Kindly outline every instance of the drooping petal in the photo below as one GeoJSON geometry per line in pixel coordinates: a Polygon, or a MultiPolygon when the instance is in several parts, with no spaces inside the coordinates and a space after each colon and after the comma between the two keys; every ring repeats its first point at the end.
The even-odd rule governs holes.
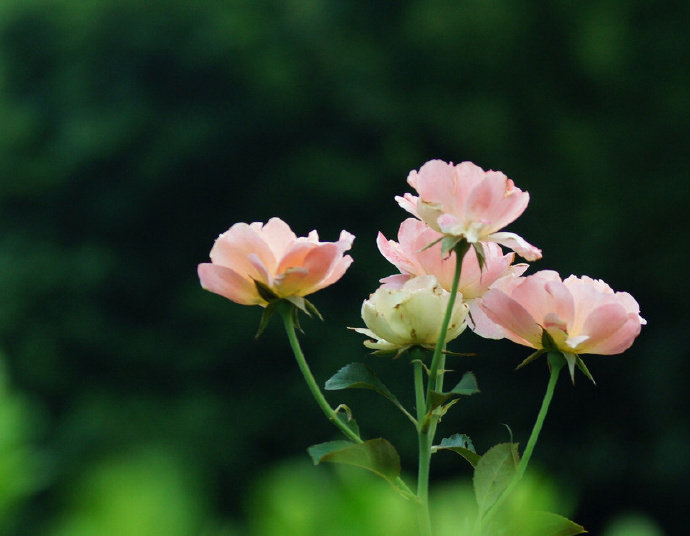
{"type": "Polygon", "coordinates": [[[202,287],[206,290],[218,294],[239,304],[246,305],[263,305],[266,303],[259,295],[253,281],[244,278],[231,269],[221,266],[209,263],[203,263],[198,265],[198,274],[202,287]]]}
{"type": "Polygon", "coordinates": [[[541,250],[530,244],[517,234],[509,232],[495,232],[485,238],[485,240],[495,242],[512,250],[525,259],[529,261],[534,261],[539,259],[543,256],[541,250]]]}
{"type": "Polygon", "coordinates": [[[418,197],[408,193],[405,193],[404,196],[395,196],[395,199],[399,206],[414,216],[419,217],[418,213],[417,208],[418,197]]]}
{"type": "Polygon", "coordinates": [[[490,289],[480,300],[479,305],[486,314],[490,320],[500,325],[505,330],[505,337],[517,343],[538,349],[541,348],[541,338],[542,330],[528,310],[515,300],[498,289],[490,289]]]}

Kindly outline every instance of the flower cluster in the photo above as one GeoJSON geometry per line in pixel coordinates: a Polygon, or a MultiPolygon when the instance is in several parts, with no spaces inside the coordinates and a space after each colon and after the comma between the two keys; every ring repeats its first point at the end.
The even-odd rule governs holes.
{"type": "MultiPolygon", "coordinates": [[[[409,174],[407,181],[418,193],[395,197],[400,206],[416,217],[403,220],[395,242],[378,233],[377,242],[381,254],[401,272],[381,279],[382,285],[362,304],[362,317],[367,328],[354,329],[370,338],[364,345],[379,351],[400,352],[414,346],[434,347],[451,295],[457,264],[461,264],[445,343],[460,335],[468,323],[473,332],[488,338],[504,338],[543,351],[556,350],[569,357],[584,354],[616,355],[629,347],[645,322],[636,301],[628,293],[614,292],[602,281],[571,276],[563,281],[554,271],[543,271],[524,277],[528,264],[513,264],[516,253],[529,261],[541,259],[541,251],[514,233],[501,230],[524,212],[530,197],[500,171],[486,171],[469,161],[455,165],[434,159],[409,174]],[[460,242],[471,246],[461,251],[453,246],[447,254],[441,243],[449,237],[455,247],[460,242]],[[513,251],[504,254],[501,245],[513,251]]],[[[211,263],[199,264],[198,272],[203,288],[241,304],[266,306],[273,300],[302,298],[339,280],[353,261],[346,253],[355,237],[344,230],[337,242],[320,242],[315,230],[306,237],[297,237],[287,224],[276,217],[265,223],[237,223],[218,237],[211,251],[211,263]]]]}
{"type": "MultiPolygon", "coordinates": [[[[355,236],[343,230],[337,242],[320,242],[316,230],[300,238],[281,219],[273,218],[266,223],[237,223],[218,237],[211,251],[211,262],[197,266],[203,288],[241,304],[264,307],[258,337],[274,313],[279,312],[298,365],[311,392],[327,418],[349,440],[321,443],[307,449],[315,464],[327,461],[365,468],[385,479],[418,509],[420,534],[433,535],[428,499],[429,473],[432,453],[440,449],[454,450],[472,465],[477,512],[475,534],[497,533],[495,514],[523,476],[542,427],[561,370],[567,366],[573,381],[576,366],[593,382],[581,354],[615,355],[629,348],[646,323],[634,298],[626,292],[614,292],[605,282],[585,276],[561,278],[555,271],[544,270],[525,276],[528,264],[513,264],[517,254],[529,262],[541,259],[541,250],[504,228],[524,212],[530,197],[499,171],[485,171],[469,161],[454,165],[435,159],[409,174],[407,182],[418,192],[395,198],[400,206],[416,217],[402,221],[395,242],[378,233],[377,244],[381,253],[400,272],[380,279],[380,285],[362,304],[361,315],[366,327],[350,328],[366,337],[364,347],[396,357],[413,348],[433,351],[431,359],[410,359],[414,374],[415,416],[365,363],[346,364],[325,383],[325,390],[364,389],[374,391],[396,406],[413,424],[418,435],[419,457],[416,493],[401,479],[399,454],[389,441],[381,437],[364,441],[348,405],[331,406],[312,375],[297,336],[299,310],[319,316],[316,309],[305,297],[340,280],[353,260],[348,254],[355,236]],[[434,445],[435,430],[441,419],[459,399],[480,392],[474,374],[468,370],[453,389],[444,390],[446,346],[468,328],[484,338],[505,338],[535,350],[518,368],[546,353],[550,376],[539,414],[521,456],[516,443],[499,443],[480,456],[467,434],[455,434],[434,445]]],[[[585,528],[565,518],[542,512],[534,521],[535,528],[549,526],[554,534],[581,534],[585,528]]],[[[515,533],[515,525],[506,518],[505,533],[515,533]]]]}

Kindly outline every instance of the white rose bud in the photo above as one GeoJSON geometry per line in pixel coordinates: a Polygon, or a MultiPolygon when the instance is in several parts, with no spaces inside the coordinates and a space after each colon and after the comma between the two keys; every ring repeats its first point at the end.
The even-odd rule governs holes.
{"type": "MultiPolygon", "coordinates": [[[[415,345],[433,349],[436,344],[451,293],[441,287],[434,276],[428,275],[412,278],[401,285],[387,284],[380,287],[363,302],[361,314],[367,328],[351,328],[373,339],[363,342],[366,347],[381,351],[403,351],[415,345]]],[[[457,295],[444,342],[449,342],[459,336],[466,327],[467,305],[462,302],[461,295],[457,295]]]]}

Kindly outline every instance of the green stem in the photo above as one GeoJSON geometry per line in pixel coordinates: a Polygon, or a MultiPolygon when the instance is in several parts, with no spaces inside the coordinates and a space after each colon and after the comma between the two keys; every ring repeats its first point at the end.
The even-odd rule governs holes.
{"type": "Polygon", "coordinates": [[[484,522],[490,519],[516,487],[524,475],[533,452],[546,417],[550,404],[552,400],[559,374],[566,362],[561,353],[548,353],[548,362],[550,370],[550,375],[546,391],[536,420],[522,457],[517,467],[513,478],[508,486],[491,508],[484,514],[484,522]]]}
{"type": "MultiPolygon", "coordinates": [[[[300,370],[313,396],[327,418],[346,436],[357,443],[364,443],[358,433],[351,429],[341,420],[325,398],[318,385],[307,363],[296,334],[294,316],[295,312],[294,305],[287,303],[279,305],[278,310],[281,314],[290,345],[297,361],[300,370]]],[[[408,498],[416,498],[415,494],[411,491],[405,482],[399,476],[395,480],[396,485],[401,489],[408,498]]]]}
{"type": "Polygon", "coordinates": [[[419,501],[419,522],[420,532],[422,536],[431,536],[432,532],[431,527],[428,499],[428,489],[431,451],[430,453],[431,443],[429,435],[429,430],[425,431],[422,430],[426,407],[424,395],[423,364],[419,359],[413,362],[414,368],[414,378],[417,414],[417,429],[418,435],[419,457],[417,487],[417,497],[419,501]]]}
{"type": "Polygon", "coordinates": [[[446,360],[443,351],[448,327],[452,314],[457,295],[462,266],[462,261],[470,246],[466,241],[463,241],[453,250],[456,256],[456,265],[451,290],[447,307],[432,359],[429,374],[429,381],[427,385],[426,400],[427,409],[430,405],[431,391],[442,387],[443,379],[443,369],[440,365],[446,360]]]}
{"type": "Polygon", "coordinates": [[[358,443],[364,442],[359,435],[351,429],[339,418],[334,410],[327,401],[318,386],[302,352],[295,330],[294,313],[294,307],[286,305],[279,308],[284,324],[287,336],[301,372],[313,396],[325,415],[345,435],[350,439],[358,443]]]}
{"type": "Polygon", "coordinates": [[[417,409],[419,461],[418,466],[417,496],[420,503],[419,524],[422,536],[432,536],[432,531],[429,510],[429,502],[428,497],[431,455],[431,450],[438,421],[438,416],[431,415],[431,394],[433,390],[442,391],[445,365],[445,356],[444,352],[447,332],[457,296],[463,258],[470,246],[466,241],[463,241],[453,250],[456,256],[456,265],[449,299],[433,355],[426,388],[424,389],[422,364],[419,360],[414,363],[416,404],[417,409]]]}

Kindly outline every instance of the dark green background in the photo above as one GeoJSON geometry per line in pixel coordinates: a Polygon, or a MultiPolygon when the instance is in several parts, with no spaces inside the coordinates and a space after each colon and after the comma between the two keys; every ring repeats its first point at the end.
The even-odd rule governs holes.
{"type": "MultiPolygon", "coordinates": [[[[159,475],[179,474],[180,489],[191,490],[204,520],[242,520],[244,488],[276,460],[303,456],[307,445],[336,437],[306,392],[277,321],[257,343],[252,339],[261,309],[242,307],[200,290],[195,265],[206,260],[214,238],[232,224],[281,217],[302,235],[316,227],[324,240],[335,240],[341,228],[355,233],[354,263],[342,281],[312,297],[327,322],[304,321],[304,345],[320,382],[350,361],[370,361],[390,385],[409,398],[410,366],[368,358],[359,336],[343,328],[360,324],[359,304],[393,268],[376,252],[377,230],[392,238],[405,215],[392,198],[407,191],[406,174],[430,158],[472,162],[503,171],[532,196],[527,212],[509,228],[544,250],[544,258],[531,268],[594,276],[636,296],[648,324],[631,350],[619,357],[592,357],[586,360],[599,385],[595,388],[580,377],[575,388],[562,381],[533,461],[578,499],[574,517],[594,534],[617,512],[643,510],[670,533],[679,533],[689,462],[687,305],[688,153],[690,142],[690,3],[678,0],[388,2],[173,0],[4,0],[0,5],[0,342],[11,399],[20,406],[0,423],[0,432],[25,461],[0,472],[0,520],[8,534],[56,533],[83,504],[73,498],[108,467],[131,451],[146,470],[163,462],[159,475]]],[[[481,353],[453,366],[476,371],[483,392],[445,418],[442,433],[469,432],[480,451],[507,439],[506,422],[524,445],[547,378],[543,362],[512,372],[528,350],[503,342],[486,343],[468,332],[454,349],[481,353]]],[[[398,446],[408,469],[414,465],[415,440],[403,417],[379,415],[389,409],[368,392],[344,394],[368,437],[386,435],[398,446]]],[[[459,459],[446,456],[434,460],[436,481],[470,475],[459,459]]]]}

